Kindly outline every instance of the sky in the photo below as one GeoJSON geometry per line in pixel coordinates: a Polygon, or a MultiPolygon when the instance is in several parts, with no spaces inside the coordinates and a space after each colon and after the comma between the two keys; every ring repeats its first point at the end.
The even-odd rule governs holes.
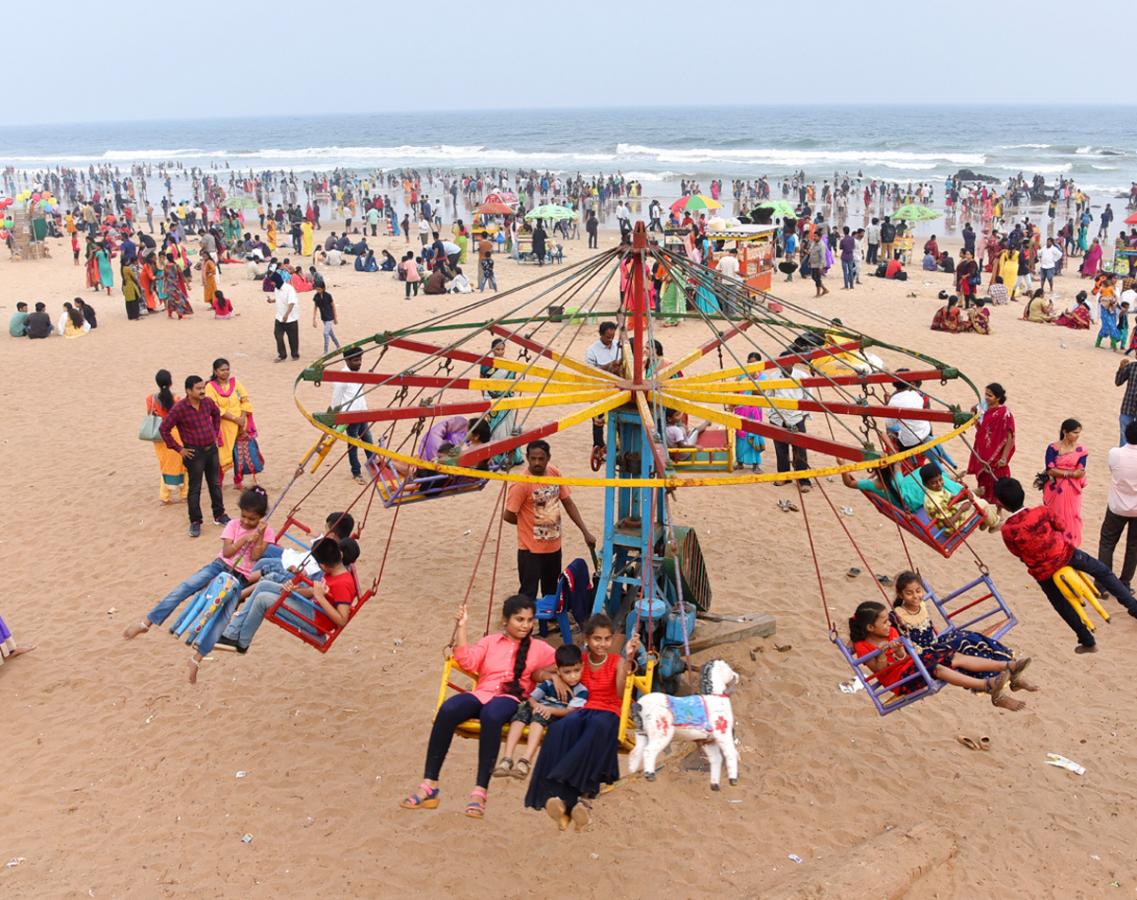
{"type": "Polygon", "coordinates": [[[332,113],[643,105],[895,103],[1132,103],[1128,91],[1111,92],[1109,85],[1126,83],[1130,73],[1120,40],[1093,44],[1093,33],[1123,22],[1123,38],[1132,15],[1131,0],[1082,0],[1075,6],[1056,0],[954,0],[944,3],[867,0],[730,0],[714,3],[685,0],[573,0],[562,5],[508,0],[412,3],[315,4],[298,0],[195,0],[191,3],[146,3],[144,17],[83,0],[50,0],[52,22],[68,21],[73,27],[44,29],[44,9],[32,3],[5,3],[5,33],[25,36],[5,43],[6,84],[0,119],[6,125],[332,113]]]}

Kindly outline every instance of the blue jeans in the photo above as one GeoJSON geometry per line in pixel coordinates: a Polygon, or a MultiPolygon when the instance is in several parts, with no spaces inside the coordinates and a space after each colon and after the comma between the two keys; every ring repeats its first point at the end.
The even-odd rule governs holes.
{"type": "Polygon", "coordinates": [[[341,346],[333,330],[334,323],[330,321],[323,322],[323,334],[324,354],[327,354],[329,350],[329,342],[334,343],[337,349],[341,346]]]}
{"type": "Polygon", "coordinates": [[[843,275],[844,287],[851,288],[854,286],[855,274],[855,261],[851,260],[841,260],[842,271],[843,275]]]}
{"type": "Polygon", "coordinates": [[[196,594],[207,586],[216,575],[229,571],[228,567],[220,558],[215,558],[177,586],[160,601],[147,615],[147,620],[153,624],[161,625],[177,607],[186,599],[196,594]]]}
{"type": "Polygon", "coordinates": [[[1119,415],[1120,437],[1120,442],[1119,446],[1125,446],[1127,443],[1126,435],[1125,433],[1128,425],[1133,421],[1135,417],[1127,415],[1123,413],[1119,415]]]}
{"type": "MultiPolygon", "coordinates": [[[[258,589],[249,597],[241,611],[231,619],[224,631],[225,637],[235,641],[242,647],[249,647],[268,610],[277,601],[282,589],[277,583],[268,583],[258,589]]],[[[292,593],[285,601],[279,613],[280,617],[301,630],[314,635],[318,633],[310,624],[289,613],[287,608],[300,612],[311,619],[312,607],[306,599],[292,593]]]]}
{"type": "MultiPolygon", "coordinates": [[[[347,426],[346,434],[350,437],[372,443],[373,442],[368,423],[356,423],[347,426]]],[[[361,475],[361,467],[358,456],[359,448],[349,443],[348,448],[348,459],[353,477],[361,475]]],[[[369,461],[376,455],[370,451],[365,451],[367,460],[369,461]]]]}

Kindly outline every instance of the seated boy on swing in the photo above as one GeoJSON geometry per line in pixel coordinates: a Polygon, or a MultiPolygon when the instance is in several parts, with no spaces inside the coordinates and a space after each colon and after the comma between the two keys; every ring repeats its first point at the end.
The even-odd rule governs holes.
{"type": "Polygon", "coordinates": [[[920,477],[925,489],[924,508],[932,522],[939,528],[949,531],[955,531],[963,525],[970,516],[965,514],[965,504],[970,503],[981,518],[979,529],[992,532],[997,531],[1000,526],[998,508],[976,497],[964,488],[953,493],[946,488],[943,473],[938,464],[932,462],[920,467],[920,477]]]}
{"type": "MultiPolygon", "coordinates": [[[[310,551],[288,548],[282,548],[278,544],[270,546],[253,567],[253,571],[247,580],[248,586],[242,591],[241,600],[246,599],[252,592],[257,582],[265,580],[283,584],[290,574],[301,573],[313,580],[323,577],[318,563],[314,560],[310,551]]],[[[350,538],[355,526],[354,518],[348,512],[333,512],[326,517],[324,537],[334,538],[342,543],[350,538]]]]}
{"type": "Polygon", "coordinates": [[[588,689],[581,681],[583,673],[583,655],[580,646],[570,644],[557,647],[555,654],[556,674],[568,689],[567,701],[561,701],[552,680],[544,681],[535,686],[527,701],[521,702],[510,724],[503,758],[491,775],[495,777],[512,776],[519,779],[527,778],[544,731],[554,718],[559,718],[585,706],[588,696],[588,689]],[[525,754],[514,762],[513,755],[521,740],[525,724],[529,727],[528,738],[525,754]]]}

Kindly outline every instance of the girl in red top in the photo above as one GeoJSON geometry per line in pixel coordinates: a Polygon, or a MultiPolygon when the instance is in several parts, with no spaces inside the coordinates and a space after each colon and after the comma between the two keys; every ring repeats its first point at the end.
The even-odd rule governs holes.
{"type": "Polygon", "coordinates": [[[583,710],[556,720],[549,727],[534,769],[525,801],[526,807],[545,810],[564,831],[572,821],[579,832],[588,825],[591,813],[590,800],[597,795],[601,783],[610,784],[619,779],[617,740],[622,700],[627,676],[634,673],[639,641],[636,635],[625,643],[623,656],[610,653],[613,637],[613,625],[608,616],[599,613],[585,623],[584,630],[587,653],[581,681],[588,689],[588,699],[583,710]]]}
{"type": "MultiPolygon", "coordinates": [[[[1016,682],[1030,662],[1030,658],[1011,660],[984,659],[961,654],[944,645],[938,644],[920,651],[920,658],[929,675],[941,681],[991,695],[993,705],[1013,710],[1021,708],[1021,703],[1000,695],[1012,680],[1016,682]],[[999,672],[998,676],[990,678],[977,678],[964,672],[999,672]]],[[[915,664],[900,641],[898,631],[892,626],[888,610],[882,603],[867,601],[860,604],[849,621],[850,637],[853,642],[853,652],[860,657],[879,650],[879,654],[864,663],[883,686],[893,685],[914,673],[915,664]]],[[[893,693],[898,696],[911,693],[925,686],[922,680],[915,679],[894,688],[893,693]]]]}

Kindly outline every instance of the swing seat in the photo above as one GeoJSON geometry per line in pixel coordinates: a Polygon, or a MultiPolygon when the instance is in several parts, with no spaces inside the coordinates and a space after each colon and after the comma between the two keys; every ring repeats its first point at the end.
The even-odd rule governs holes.
{"type": "MultiPolygon", "coordinates": [[[[645,673],[628,678],[621,704],[621,712],[617,738],[619,752],[629,753],[635,744],[635,733],[631,713],[631,709],[636,691],[642,694],[651,692],[655,665],[655,657],[648,655],[645,673]]],[[[461,667],[452,656],[448,656],[444,665],[436,705],[436,712],[450,696],[470,691],[476,686],[477,676],[461,667]]],[[[479,738],[481,731],[479,719],[470,719],[457,726],[455,733],[464,738],[479,738]]],[[[528,726],[524,727],[522,738],[528,739],[528,726]]],[[[508,728],[508,722],[501,732],[504,740],[508,728]]]]}
{"type": "Polygon", "coordinates": [[[905,636],[901,635],[900,640],[908,654],[915,664],[913,672],[902,679],[887,686],[880,684],[877,675],[864,668],[866,664],[883,652],[881,648],[859,657],[854,655],[854,651],[844,641],[834,638],[834,642],[872,701],[879,715],[887,715],[936,693],[943,687],[944,683],[932,677],[923,664],[917,651],[905,636]],[[897,688],[910,684],[918,684],[917,688],[909,693],[898,695],[894,693],[897,688]]]}
{"type": "Polygon", "coordinates": [[[994,639],[1000,639],[1017,624],[1017,618],[998,590],[989,574],[985,573],[961,587],[941,596],[925,581],[926,596],[934,605],[948,627],[944,630],[976,631],[994,639]]]}
{"type": "MultiPolygon", "coordinates": [[[[375,593],[374,588],[361,593],[355,567],[349,568],[355,581],[355,597],[348,611],[348,620],[343,627],[326,627],[318,623],[316,613],[318,608],[314,601],[292,592],[287,587],[283,588],[277,599],[265,615],[265,621],[269,621],[323,653],[327,652],[361,609],[375,593]],[[301,609],[282,608],[283,603],[290,596],[301,609]],[[299,627],[294,620],[301,620],[308,627],[299,627]]],[[[300,572],[291,576],[294,581],[312,586],[312,581],[300,572]]]]}
{"type": "Polygon", "coordinates": [[[924,508],[912,513],[894,504],[874,492],[862,491],[873,506],[883,515],[946,558],[950,558],[954,552],[962,546],[965,540],[981,523],[981,516],[975,511],[956,529],[941,528],[933,522],[924,508]]]}
{"type": "Polygon", "coordinates": [[[669,462],[676,468],[694,471],[733,471],[735,463],[735,443],[733,430],[724,428],[708,428],[697,436],[695,447],[668,447],[669,462]]]}
{"type": "Polygon", "coordinates": [[[1108,625],[1111,621],[1109,612],[1100,604],[1101,595],[1089,577],[1084,573],[1069,566],[1064,566],[1052,576],[1052,580],[1067,601],[1075,611],[1084,625],[1092,632],[1096,628],[1084,609],[1087,605],[1091,606],[1108,625]]]}
{"type": "Polygon", "coordinates": [[[367,463],[383,506],[389,508],[449,496],[480,491],[487,485],[485,479],[462,476],[454,476],[438,473],[426,476],[402,479],[385,461],[373,456],[367,463]]]}
{"type": "Polygon", "coordinates": [[[282,539],[287,540],[296,546],[297,549],[307,552],[311,551],[311,529],[293,517],[289,516],[282,527],[276,535],[275,545],[280,546],[282,539]],[[294,527],[308,536],[308,540],[306,541],[288,532],[294,527]]]}

